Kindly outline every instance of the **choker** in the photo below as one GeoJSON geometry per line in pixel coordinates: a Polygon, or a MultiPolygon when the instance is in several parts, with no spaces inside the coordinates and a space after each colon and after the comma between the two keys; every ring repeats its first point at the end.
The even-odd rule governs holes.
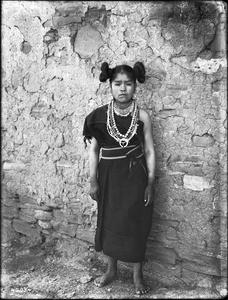
{"type": "Polygon", "coordinates": [[[126,117],[132,113],[134,108],[134,99],[132,102],[127,108],[123,109],[116,106],[115,101],[114,104],[114,110],[115,114],[122,117],[126,117]]]}
{"type": "Polygon", "coordinates": [[[127,147],[131,139],[136,133],[138,125],[138,120],[139,110],[134,100],[133,105],[132,118],[131,123],[126,133],[127,134],[121,134],[118,129],[116,123],[114,115],[114,100],[113,100],[109,103],[107,113],[107,130],[110,135],[111,136],[118,142],[121,147],[127,147]]]}

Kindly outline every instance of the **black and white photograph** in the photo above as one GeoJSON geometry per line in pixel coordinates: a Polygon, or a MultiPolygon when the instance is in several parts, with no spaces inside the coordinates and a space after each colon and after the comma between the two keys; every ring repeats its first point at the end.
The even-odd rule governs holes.
{"type": "Polygon", "coordinates": [[[1,226],[1,299],[225,299],[227,295],[227,5],[224,1],[14,1],[2,0],[1,5],[1,226]]]}

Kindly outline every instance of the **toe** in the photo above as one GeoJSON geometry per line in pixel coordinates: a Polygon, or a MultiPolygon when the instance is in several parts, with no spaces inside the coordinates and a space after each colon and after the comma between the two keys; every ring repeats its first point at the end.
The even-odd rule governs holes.
{"type": "Polygon", "coordinates": [[[95,279],[94,284],[99,287],[100,286],[100,282],[96,280],[95,279]]]}
{"type": "Polygon", "coordinates": [[[144,294],[150,291],[150,287],[148,286],[147,285],[143,292],[144,294]]]}
{"type": "Polygon", "coordinates": [[[134,292],[138,295],[140,295],[145,294],[149,292],[150,291],[150,287],[148,286],[143,289],[139,289],[134,292]]]}
{"type": "Polygon", "coordinates": [[[135,290],[135,294],[140,295],[142,294],[142,292],[139,288],[138,290],[135,290]]]}

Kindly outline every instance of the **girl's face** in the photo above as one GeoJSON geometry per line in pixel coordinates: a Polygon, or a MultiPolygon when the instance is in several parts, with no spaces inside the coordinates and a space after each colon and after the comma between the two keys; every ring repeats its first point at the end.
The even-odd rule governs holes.
{"type": "Polygon", "coordinates": [[[122,73],[118,73],[116,77],[111,83],[111,91],[114,99],[121,103],[126,103],[132,100],[133,95],[135,92],[135,84],[126,74],[122,73]]]}

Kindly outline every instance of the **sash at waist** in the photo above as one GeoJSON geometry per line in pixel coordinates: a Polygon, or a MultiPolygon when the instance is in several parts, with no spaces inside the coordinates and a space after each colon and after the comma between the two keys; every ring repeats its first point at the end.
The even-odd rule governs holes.
{"type": "Polygon", "coordinates": [[[101,150],[101,158],[104,159],[120,159],[129,157],[133,157],[138,158],[142,156],[143,156],[143,152],[141,144],[139,145],[135,145],[124,147],[106,148],[102,147],[101,150]]]}

